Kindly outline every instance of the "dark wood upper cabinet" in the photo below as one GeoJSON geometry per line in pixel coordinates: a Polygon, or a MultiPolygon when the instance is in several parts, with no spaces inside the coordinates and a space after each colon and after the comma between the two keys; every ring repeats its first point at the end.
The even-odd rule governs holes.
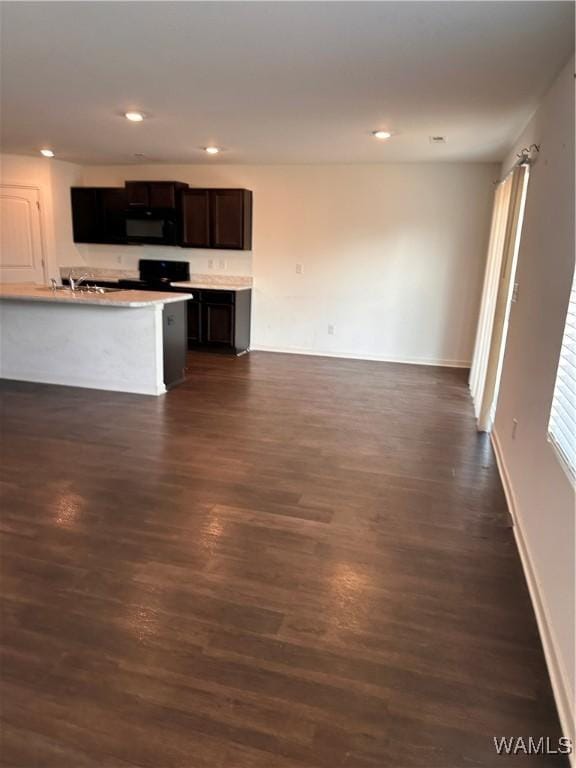
{"type": "Polygon", "coordinates": [[[149,184],[149,192],[150,208],[172,208],[176,207],[176,183],[166,182],[158,182],[149,184]]]}
{"type": "Polygon", "coordinates": [[[178,202],[177,198],[179,191],[186,189],[187,185],[181,182],[165,181],[127,181],[125,184],[128,207],[167,208],[175,208],[178,202]]]}
{"type": "Polygon", "coordinates": [[[210,248],[209,214],[209,194],[208,190],[200,189],[187,189],[182,194],[182,245],[186,247],[199,248],[210,248]]]}
{"type": "Polygon", "coordinates": [[[126,193],[124,188],[105,188],[100,190],[101,200],[102,222],[102,242],[107,243],[124,243],[126,238],[125,227],[126,193]]]}
{"type": "Polygon", "coordinates": [[[73,236],[74,242],[83,243],[96,243],[101,242],[100,208],[98,198],[99,189],[91,188],[71,188],[71,195],[73,236]]]}
{"type": "Polygon", "coordinates": [[[248,250],[252,247],[252,192],[241,189],[188,189],[182,193],[182,243],[184,247],[248,250]]]}
{"type": "Polygon", "coordinates": [[[251,246],[252,212],[252,194],[249,190],[237,189],[215,189],[210,191],[210,222],[211,244],[213,248],[250,250],[251,246]]]}
{"type": "Polygon", "coordinates": [[[124,188],[98,188],[78,187],[71,190],[74,242],[116,244],[126,242],[126,212],[132,209],[172,209],[178,218],[178,227],[181,231],[177,243],[183,247],[240,250],[250,250],[252,246],[252,192],[244,189],[208,189],[190,188],[181,182],[161,181],[127,181],[124,188]]]}
{"type": "Polygon", "coordinates": [[[117,244],[125,241],[124,224],[124,211],[126,207],[126,197],[124,188],[87,188],[81,187],[71,189],[73,236],[74,242],[85,243],[104,243],[117,244]]]}
{"type": "Polygon", "coordinates": [[[147,182],[133,182],[127,181],[125,185],[127,205],[131,207],[149,207],[150,204],[149,199],[149,186],[147,182]]]}

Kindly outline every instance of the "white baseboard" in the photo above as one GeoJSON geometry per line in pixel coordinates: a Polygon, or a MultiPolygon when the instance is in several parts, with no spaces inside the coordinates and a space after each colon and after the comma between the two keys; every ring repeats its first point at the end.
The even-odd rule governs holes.
{"type": "Polygon", "coordinates": [[[161,384],[154,388],[136,386],[136,384],[130,387],[121,384],[117,385],[109,382],[95,382],[93,379],[87,380],[71,375],[67,374],[65,382],[59,376],[41,375],[20,370],[12,370],[7,372],[3,369],[0,373],[0,379],[4,379],[12,381],[81,388],[102,391],[106,391],[117,392],[127,394],[133,394],[155,396],[164,395],[167,391],[165,385],[161,384]]]}
{"type": "Polygon", "coordinates": [[[347,359],[394,363],[443,367],[466,368],[470,367],[470,361],[464,361],[444,359],[403,358],[366,354],[360,354],[353,352],[337,352],[324,350],[316,351],[305,348],[287,347],[278,347],[262,345],[257,344],[250,347],[251,351],[261,351],[286,354],[301,355],[347,359]]]}
{"type": "MultiPolygon", "coordinates": [[[[510,513],[514,523],[513,531],[537,622],[563,734],[572,739],[572,743],[576,746],[575,714],[562,663],[546,604],[545,597],[540,586],[527,538],[523,526],[521,513],[517,505],[512,484],[508,473],[501,446],[495,430],[491,431],[491,441],[510,513]]],[[[570,757],[571,766],[576,766],[576,757],[574,751],[570,757]]]]}

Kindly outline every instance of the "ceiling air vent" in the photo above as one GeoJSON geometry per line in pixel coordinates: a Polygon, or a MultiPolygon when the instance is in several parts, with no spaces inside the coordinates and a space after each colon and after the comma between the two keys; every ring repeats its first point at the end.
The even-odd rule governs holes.
{"type": "Polygon", "coordinates": [[[445,144],[447,139],[443,136],[435,135],[429,137],[429,140],[431,144],[445,144]]]}

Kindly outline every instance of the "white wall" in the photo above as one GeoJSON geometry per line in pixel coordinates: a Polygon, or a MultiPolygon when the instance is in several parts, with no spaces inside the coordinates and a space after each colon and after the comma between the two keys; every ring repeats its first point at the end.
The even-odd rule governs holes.
{"type": "Polygon", "coordinates": [[[225,259],[228,274],[253,274],[255,282],[252,347],[384,359],[464,365],[470,362],[483,274],[494,182],[499,168],[490,164],[385,164],[381,165],[287,166],[136,166],[85,167],[83,177],[85,185],[121,185],[127,179],[174,179],[198,186],[244,186],[254,191],[254,253],[101,246],[81,248],[85,263],[98,266],[135,266],[139,257],[154,255],[190,259],[193,272],[208,272],[208,258],[214,259],[216,273],[220,259],[225,259]],[[296,263],[303,264],[303,274],[296,274],[296,263]],[[328,325],[334,325],[334,335],[328,335],[328,325]]]}
{"type": "Polygon", "coordinates": [[[81,184],[81,176],[82,170],[80,166],[65,162],[51,161],[50,167],[51,173],[51,184],[52,206],[54,214],[53,224],[54,228],[54,248],[56,267],[56,276],[59,277],[59,266],[74,265],[80,261],[78,247],[73,241],[70,196],[70,188],[81,184]]]}
{"type": "Polygon", "coordinates": [[[503,165],[508,169],[519,149],[531,143],[541,143],[541,152],[531,171],[516,279],[519,284],[518,300],[512,308],[494,431],[494,436],[516,521],[516,535],[533,595],[561,714],[566,728],[574,715],[570,708],[574,700],[575,510],[574,489],[546,436],[558,361],[575,262],[574,217],[574,63],[572,59],[559,77],[503,165]],[[512,421],[518,419],[516,438],[512,438],[512,421]]]}
{"type": "Polygon", "coordinates": [[[49,276],[57,276],[59,266],[85,265],[136,268],[139,257],[166,257],[190,260],[192,272],[208,272],[211,259],[214,273],[255,276],[252,345],[259,348],[384,359],[467,365],[471,355],[486,249],[495,166],[488,164],[428,164],[301,166],[140,166],[84,167],[56,160],[4,155],[2,159],[2,182],[39,186],[43,204],[43,226],[49,276]],[[129,178],[174,178],[198,186],[243,186],[254,190],[254,252],[186,250],[178,248],[130,247],[75,245],[72,241],[69,188],[76,184],[121,185],[129,178]],[[296,263],[303,264],[303,274],[296,274],[296,263]]]}
{"type": "Polygon", "coordinates": [[[0,183],[37,187],[40,191],[43,248],[47,267],[48,277],[58,277],[60,264],[77,264],[80,258],[72,237],[70,202],[70,187],[79,184],[81,179],[81,168],[77,165],[48,158],[10,155],[0,155],[0,183]]]}

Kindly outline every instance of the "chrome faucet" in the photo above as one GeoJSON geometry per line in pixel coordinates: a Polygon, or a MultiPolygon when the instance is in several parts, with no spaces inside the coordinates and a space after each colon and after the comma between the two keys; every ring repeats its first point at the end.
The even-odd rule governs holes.
{"type": "Polygon", "coordinates": [[[78,278],[74,278],[71,270],[68,277],[68,278],[71,291],[76,291],[81,283],[83,281],[87,279],[89,275],[85,274],[82,275],[78,278]]]}

